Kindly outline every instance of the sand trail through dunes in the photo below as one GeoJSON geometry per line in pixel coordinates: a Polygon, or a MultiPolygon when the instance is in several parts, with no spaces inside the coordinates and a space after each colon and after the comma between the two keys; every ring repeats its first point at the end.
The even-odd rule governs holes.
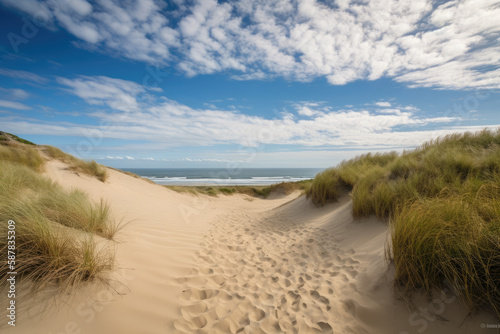
{"type": "MultiPolygon", "coordinates": [[[[286,206],[258,214],[238,214],[218,222],[205,238],[205,248],[198,252],[198,267],[192,269],[191,275],[181,278],[185,288],[181,297],[185,305],[181,308],[182,316],[175,323],[175,328],[182,333],[329,333],[343,331],[358,333],[368,332],[360,321],[353,322],[359,305],[352,297],[360,294],[356,278],[361,272],[360,258],[354,249],[342,247],[342,236],[337,235],[335,229],[324,226],[334,218],[349,217],[343,224],[351,224],[350,201],[343,201],[327,211],[316,209],[315,217],[306,217],[303,211],[290,211],[286,206]]],[[[381,236],[379,248],[383,248],[386,227],[374,222],[381,236]]],[[[304,198],[292,202],[288,206],[308,206],[304,198]]]]}

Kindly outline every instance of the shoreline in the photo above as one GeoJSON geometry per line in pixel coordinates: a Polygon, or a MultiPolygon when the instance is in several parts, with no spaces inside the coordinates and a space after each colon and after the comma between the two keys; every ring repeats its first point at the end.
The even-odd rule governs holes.
{"type": "Polygon", "coordinates": [[[280,184],[281,183],[295,183],[303,181],[311,181],[314,179],[306,179],[298,181],[284,181],[269,183],[260,183],[242,184],[238,184],[228,183],[226,184],[205,182],[195,183],[189,183],[183,184],[182,182],[169,184],[165,184],[155,183],[161,186],[174,187],[216,187],[220,188],[227,187],[263,187],[280,184]]]}

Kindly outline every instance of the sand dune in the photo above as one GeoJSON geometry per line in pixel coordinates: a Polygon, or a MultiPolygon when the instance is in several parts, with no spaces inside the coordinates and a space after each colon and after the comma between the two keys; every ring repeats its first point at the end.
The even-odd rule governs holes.
{"type": "Polygon", "coordinates": [[[413,309],[395,298],[391,280],[391,271],[385,258],[385,248],[388,237],[388,225],[373,218],[354,221],[351,212],[351,202],[348,197],[319,209],[297,193],[287,196],[275,196],[265,200],[239,195],[212,198],[183,195],[112,170],[106,183],[67,170],[63,162],[51,161],[47,167],[47,174],[67,188],[78,187],[96,201],[102,198],[108,201],[115,215],[129,223],[119,232],[116,248],[117,265],[108,285],[97,284],[81,289],[70,296],[55,296],[56,307],[44,308],[48,303],[37,305],[29,296],[19,302],[33,307],[19,316],[19,326],[7,328],[6,333],[314,333],[478,333],[491,333],[491,329],[481,329],[480,323],[496,324],[494,316],[485,313],[469,316],[450,290],[429,299],[417,299],[413,309]]]}

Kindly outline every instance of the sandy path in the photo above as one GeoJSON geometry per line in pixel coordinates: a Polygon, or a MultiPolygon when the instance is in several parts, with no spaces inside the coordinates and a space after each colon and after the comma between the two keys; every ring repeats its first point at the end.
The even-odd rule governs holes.
{"type": "MultiPolygon", "coordinates": [[[[218,222],[205,239],[205,248],[199,252],[198,266],[188,276],[178,279],[186,286],[181,297],[185,304],[181,309],[183,317],[175,322],[176,330],[186,333],[232,333],[244,332],[253,333],[324,333],[342,331],[361,333],[365,331],[359,321],[353,321],[356,304],[353,295],[360,295],[356,277],[365,274],[366,268],[362,268],[361,261],[367,261],[367,253],[357,254],[346,235],[342,235],[338,224],[333,228],[327,225],[329,221],[343,219],[343,224],[351,223],[350,202],[346,200],[327,210],[315,209],[302,198],[281,208],[259,214],[236,214],[218,222]],[[312,217],[307,217],[310,210],[323,213],[312,217]]],[[[387,225],[372,220],[363,233],[369,234],[376,249],[383,250],[387,225]]],[[[369,258],[380,258],[381,254],[370,253],[369,258]]],[[[358,236],[363,244],[362,235],[358,236]]]]}

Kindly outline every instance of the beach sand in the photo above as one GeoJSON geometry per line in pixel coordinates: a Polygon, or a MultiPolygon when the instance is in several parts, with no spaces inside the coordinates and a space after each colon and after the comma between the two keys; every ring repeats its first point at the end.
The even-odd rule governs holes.
{"type": "Polygon", "coordinates": [[[388,333],[496,333],[495,329],[481,328],[481,324],[498,324],[495,315],[485,312],[469,315],[451,290],[445,289],[430,298],[418,295],[410,305],[399,299],[392,282],[393,270],[386,256],[389,229],[387,223],[373,218],[355,220],[351,214],[351,202],[348,194],[338,202],[318,209],[297,192],[287,196],[275,194],[264,200],[243,195],[223,196],[216,198],[181,194],[110,169],[106,183],[69,171],[64,163],[54,160],[47,163],[46,174],[68,189],[79,188],[96,201],[107,200],[115,217],[125,224],[112,245],[116,255],[116,265],[108,280],[77,289],[72,295],[21,296],[17,301],[20,306],[16,328],[1,326],[2,333],[93,333],[131,333],[388,333]]]}

